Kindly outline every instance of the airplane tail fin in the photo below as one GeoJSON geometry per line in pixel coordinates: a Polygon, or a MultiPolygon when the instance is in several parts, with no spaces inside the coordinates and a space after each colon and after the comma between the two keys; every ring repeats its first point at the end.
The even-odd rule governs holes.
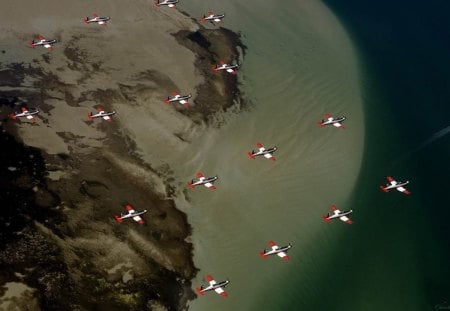
{"type": "Polygon", "coordinates": [[[160,7],[160,1],[158,0],[156,0],[154,4],[156,5],[154,6],[160,7]]]}
{"type": "Polygon", "coordinates": [[[389,192],[389,189],[385,188],[387,187],[381,186],[380,185],[380,189],[385,192],[387,192],[385,193],[389,192]]]}
{"type": "Polygon", "coordinates": [[[84,17],[86,18],[83,20],[85,24],[88,24],[89,22],[88,23],[89,19],[88,17],[84,17]]]}
{"type": "Polygon", "coordinates": [[[264,251],[263,251],[259,253],[260,257],[264,259],[267,259],[268,256],[266,255],[264,251]]]}
{"type": "Polygon", "coordinates": [[[205,294],[203,290],[202,292],[202,289],[198,287],[197,286],[196,291],[199,295],[204,296],[205,294]]]}
{"type": "Polygon", "coordinates": [[[115,220],[119,223],[122,223],[123,221],[120,216],[116,215],[114,215],[115,220]]]}
{"type": "Polygon", "coordinates": [[[321,128],[325,127],[325,126],[322,121],[317,121],[318,126],[323,127],[321,128]]]}
{"type": "Polygon", "coordinates": [[[330,223],[331,222],[329,218],[328,219],[329,215],[323,215],[322,217],[325,222],[330,223]]]}
{"type": "Polygon", "coordinates": [[[193,189],[196,187],[194,186],[192,181],[191,181],[187,183],[187,186],[193,189]]]}
{"type": "Polygon", "coordinates": [[[91,111],[89,115],[88,113],[88,119],[91,120],[93,119],[93,115],[91,111]]]}
{"type": "Polygon", "coordinates": [[[18,117],[14,114],[10,114],[10,118],[13,120],[16,120],[17,118],[18,117]]]}
{"type": "Polygon", "coordinates": [[[252,159],[255,159],[256,158],[254,154],[252,152],[248,152],[248,157],[252,159]]]}
{"type": "Polygon", "coordinates": [[[32,40],[28,42],[29,47],[34,48],[35,47],[34,42],[34,40],[32,40]]]}

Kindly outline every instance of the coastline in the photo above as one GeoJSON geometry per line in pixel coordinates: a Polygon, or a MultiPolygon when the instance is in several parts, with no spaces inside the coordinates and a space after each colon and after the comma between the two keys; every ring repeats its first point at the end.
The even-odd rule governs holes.
{"type": "MultiPolygon", "coordinates": [[[[153,164],[140,156],[146,151],[136,133],[126,125],[149,122],[145,115],[138,121],[131,111],[148,111],[153,115],[162,112],[170,128],[158,130],[183,145],[187,142],[173,130],[177,125],[195,127],[197,131],[204,130],[213,115],[241,102],[236,78],[223,78],[217,75],[211,83],[210,67],[199,69],[219,55],[233,51],[233,56],[238,58],[237,35],[225,29],[204,30],[204,34],[214,47],[217,38],[221,38],[220,47],[211,52],[183,36],[201,31],[184,19],[180,19],[186,27],[175,34],[176,41],[191,50],[195,58],[194,74],[204,78],[190,82],[197,85],[192,109],[165,107],[161,100],[154,101],[162,93],[160,89],[169,90],[179,84],[180,75],[173,81],[170,76],[157,70],[133,72],[125,77],[134,77],[133,85],[113,73],[121,70],[121,63],[115,68],[107,67],[104,61],[90,55],[88,44],[82,44],[79,51],[74,48],[84,37],[73,35],[64,48],[64,40],[58,47],[64,52],[54,55],[42,54],[42,59],[30,59],[30,68],[13,62],[11,69],[2,71],[4,83],[1,88],[2,116],[12,111],[11,107],[25,100],[32,106],[38,106],[42,112],[36,124],[21,123],[15,126],[5,117],[0,126],[18,140],[36,148],[19,150],[19,154],[25,157],[33,155],[30,161],[44,168],[39,174],[28,171],[11,178],[8,183],[18,178],[27,182],[21,185],[30,194],[25,203],[32,207],[24,211],[16,208],[19,203],[11,201],[11,211],[27,220],[20,238],[14,237],[4,247],[12,250],[3,254],[1,262],[6,271],[1,280],[2,284],[13,281],[19,281],[35,289],[35,303],[47,309],[61,310],[93,306],[112,310],[126,307],[131,310],[136,309],[164,307],[170,310],[186,308],[187,301],[194,297],[190,280],[197,274],[192,259],[192,244],[186,241],[192,232],[185,214],[177,209],[172,198],[173,191],[170,167],[153,164]],[[138,207],[149,207],[145,226],[137,227],[133,223],[117,225],[112,217],[127,201],[138,207]],[[98,124],[83,120],[75,115],[84,117],[97,102],[110,103],[107,107],[118,110],[118,115],[113,124],[98,124]],[[28,260],[22,260],[13,254],[19,249],[28,260]],[[105,88],[101,87],[104,76],[109,76],[105,88]],[[61,57],[67,62],[67,69],[61,67],[61,57]],[[47,257],[54,258],[52,264],[45,265],[47,257]],[[216,31],[227,38],[215,37],[216,31]],[[21,77],[14,82],[10,77],[21,77]],[[153,106],[144,105],[150,100],[153,106]],[[63,288],[57,281],[67,285],[63,288]],[[70,297],[65,293],[69,287],[70,297]],[[37,263],[41,269],[34,269],[37,263]]],[[[89,30],[91,35],[98,36],[97,30],[89,30]]],[[[159,144],[157,138],[150,149],[159,144]]]]}

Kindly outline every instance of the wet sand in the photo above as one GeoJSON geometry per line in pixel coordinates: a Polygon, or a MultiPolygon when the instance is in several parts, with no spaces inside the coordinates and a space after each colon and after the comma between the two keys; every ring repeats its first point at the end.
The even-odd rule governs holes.
{"type": "Polygon", "coordinates": [[[141,310],[161,306],[171,310],[182,309],[193,296],[190,281],[197,273],[192,261],[192,245],[187,241],[191,231],[185,215],[174,205],[171,168],[164,160],[164,153],[182,151],[191,139],[206,129],[214,120],[215,113],[240,104],[236,78],[227,79],[211,73],[210,66],[226,55],[232,60],[238,57],[237,36],[225,30],[203,30],[189,17],[175,10],[156,7],[149,1],[136,1],[131,3],[102,1],[94,5],[87,1],[47,1],[36,4],[30,1],[9,1],[3,5],[2,47],[1,99],[2,127],[26,145],[42,149],[41,165],[46,165],[38,182],[31,171],[10,178],[31,180],[23,185],[29,194],[31,210],[19,211],[25,222],[20,228],[24,233],[1,258],[1,262],[7,269],[2,278],[3,283],[10,281],[14,272],[22,272],[27,285],[37,290],[40,307],[58,310],[84,308],[141,310]],[[121,212],[128,201],[138,209],[148,209],[143,227],[131,221],[118,225],[112,216],[121,212]],[[24,102],[30,107],[36,107],[41,111],[35,124],[22,119],[15,124],[5,117],[24,102]],[[25,43],[39,34],[60,40],[51,53],[40,48],[30,49],[25,43]],[[188,108],[175,104],[165,105],[162,101],[175,90],[193,95],[192,105],[188,108]],[[89,121],[86,116],[100,104],[107,110],[116,110],[113,122],[89,121]],[[14,251],[22,247],[32,253],[39,246],[42,258],[55,257],[48,266],[41,266],[31,254],[28,260],[20,260],[14,251]],[[81,19],[94,12],[112,17],[108,26],[85,25],[81,19]],[[63,296],[62,286],[55,281],[62,279],[72,294],[63,296]],[[209,44],[208,48],[199,44],[198,37],[209,44]],[[51,269],[59,278],[48,279],[51,269]],[[30,268],[41,272],[29,273],[30,268]],[[27,245],[27,241],[38,241],[27,245]]]}

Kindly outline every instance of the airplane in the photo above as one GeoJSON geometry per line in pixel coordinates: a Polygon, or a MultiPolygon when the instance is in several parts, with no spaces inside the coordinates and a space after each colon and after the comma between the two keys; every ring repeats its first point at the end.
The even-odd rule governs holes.
{"type": "Polygon", "coordinates": [[[203,15],[203,17],[201,17],[200,21],[203,22],[210,21],[213,25],[215,22],[218,23],[220,22],[223,23],[223,19],[225,16],[225,14],[215,14],[211,12],[208,12],[208,15],[203,15]]]}
{"type": "Polygon", "coordinates": [[[274,161],[276,160],[273,154],[277,149],[277,147],[275,146],[271,148],[267,149],[260,143],[258,142],[256,145],[258,149],[258,151],[253,150],[250,152],[248,152],[248,156],[252,159],[254,159],[257,157],[255,156],[259,156],[263,155],[266,158],[271,160],[274,161]]]}
{"type": "Polygon", "coordinates": [[[318,121],[318,124],[322,127],[324,127],[328,125],[332,125],[336,127],[344,129],[346,127],[341,123],[347,118],[344,116],[339,117],[335,118],[333,117],[328,113],[326,114],[325,115],[325,119],[323,119],[320,121],[318,121]]]}
{"type": "Polygon", "coordinates": [[[89,119],[92,120],[95,118],[100,118],[100,117],[107,121],[111,122],[112,120],[111,116],[117,113],[115,111],[109,112],[105,112],[101,106],[98,106],[97,109],[98,113],[94,114],[91,112],[88,116],[89,119]]]}
{"type": "Polygon", "coordinates": [[[412,193],[403,187],[409,183],[409,181],[404,182],[400,182],[396,181],[390,176],[387,177],[388,183],[386,183],[386,186],[380,186],[380,189],[384,191],[384,192],[388,192],[392,189],[395,189],[401,192],[406,195],[410,195],[408,194],[412,193]]]}
{"type": "Polygon", "coordinates": [[[170,104],[169,103],[178,101],[180,104],[189,106],[188,105],[188,99],[192,97],[192,95],[191,94],[185,95],[181,95],[174,91],[173,94],[173,96],[168,96],[167,99],[164,100],[166,104],[170,104]]]}
{"type": "Polygon", "coordinates": [[[53,50],[52,46],[56,43],[57,43],[57,39],[47,40],[41,35],[38,36],[38,41],[33,40],[29,42],[29,46],[32,48],[36,47],[37,46],[43,46],[51,51],[53,50]]]}
{"type": "Polygon", "coordinates": [[[118,215],[114,215],[114,219],[115,218],[117,222],[122,223],[123,221],[123,219],[131,218],[135,221],[140,224],[144,224],[144,220],[139,216],[147,212],[147,210],[137,211],[135,211],[132,205],[128,203],[128,204],[124,205],[128,212],[126,213],[121,212],[120,216],[118,215]]]}
{"type": "Polygon", "coordinates": [[[223,288],[230,283],[228,279],[224,281],[218,282],[215,281],[211,275],[208,275],[204,278],[209,282],[208,286],[201,285],[201,286],[202,287],[196,288],[197,293],[202,296],[208,291],[214,290],[216,293],[225,298],[229,295],[227,293],[223,288]]]}
{"type": "Polygon", "coordinates": [[[197,180],[196,182],[195,179],[193,179],[187,184],[190,188],[194,189],[195,187],[199,185],[203,185],[208,188],[212,190],[215,190],[216,188],[213,184],[218,178],[218,176],[217,175],[212,177],[205,178],[201,172],[199,172],[196,174],[197,180]]]}
{"type": "Polygon", "coordinates": [[[327,222],[331,222],[331,220],[338,218],[348,224],[352,224],[353,222],[346,216],[353,212],[353,210],[343,211],[338,210],[335,204],[333,204],[332,206],[331,204],[331,209],[333,212],[332,214],[328,213],[327,215],[323,215],[323,219],[327,222]]]}
{"type": "Polygon", "coordinates": [[[221,70],[224,70],[228,72],[229,73],[233,74],[237,74],[236,70],[235,69],[239,67],[237,64],[227,64],[223,61],[220,61],[220,66],[216,64],[216,65],[212,67],[213,72],[217,72],[221,70]]]}
{"type": "Polygon", "coordinates": [[[159,7],[162,5],[166,5],[171,8],[176,8],[176,4],[180,1],[178,0],[161,0],[163,1],[157,0],[155,3],[156,6],[159,7]]]}
{"type": "Polygon", "coordinates": [[[290,261],[290,257],[285,253],[292,247],[289,243],[287,246],[280,247],[272,240],[268,242],[271,249],[269,250],[264,249],[263,251],[259,253],[262,258],[265,259],[269,256],[271,255],[275,255],[275,254],[281,258],[286,261],[290,261]]]}
{"type": "Polygon", "coordinates": [[[92,23],[96,23],[100,25],[106,25],[107,23],[110,19],[110,17],[100,17],[95,13],[93,13],[93,18],[85,17],[84,22],[84,23],[88,24],[92,23]]]}
{"type": "Polygon", "coordinates": [[[20,113],[14,112],[14,114],[11,114],[10,117],[11,119],[15,120],[19,117],[25,117],[33,122],[37,121],[36,120],[33,116],[33,115],[37,115],[39,112],[40,111],[36,109],[30,110],[29,111],[26,107],[22,107],[20,113]]]}

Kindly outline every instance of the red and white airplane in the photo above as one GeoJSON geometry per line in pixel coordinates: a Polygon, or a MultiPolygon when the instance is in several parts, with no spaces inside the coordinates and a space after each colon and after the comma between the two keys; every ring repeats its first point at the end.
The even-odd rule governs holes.
{"type": "Polygon", "coordinates": [[[208,15],[203,15],[200,20],[202,23],[208,21],[212,23],[212,24],[221,22],[222,23],[223,23],[223,19],[225,16],[225,14],[215,14],[212,12],[208,12],[208,15]]]}
{"type": "Polygon", "coordinates": [[[126,204],[125,207],[128,212],[126,213],[121,212],[120,216],[118,215],[114,215],[114,219],[115,218],[117,222],[122,223],[123,221],[123,219],[131,218],[135,221],[140,224],[144,224],[144,220],[139,216],[147,212],[147,210],[137,211],[136,212],[131,204],[126,204]]]}
{"type": "Polygon", "coordinates": [[[174,91],[173,94],[173,96],[169,96],[163,101],[167,104],[169,104],[172,102],[179,102],[180,104],[188,106],[188,99],[192,97],[192,95],[191,94],[185,95],[181,95],[174,91]]]}
{"type": "Polygon", "coordinates": [[[202,285],[200,286],[202,287],[196,288],[197,293],[202,296],[208,291],[214,290],[216,293],[225,298],[228,296],[227,292],[223,289],[225,286],[229,284],[229,280],[222,281],[220,282],[216,282],[211,275],[207,275],[205,278],[209,283],[210,284],[206,286],[202,285]]]}
{"type": "Polygon", "coordinates": [[[14,114],[11,114],[10,117],[11,119],[16,120],[16,119],[21,117],[25,117],[33,122],[37,121],[36,120],[34,117],[35,114],[36,116],[39,112],[39,110],[35,109],[29,110],[25,107],[22,107],[20,113],[14,112],[14,114]]]}
{"type": "Polygon", "coordinates": [[[212,177],[205,178],[201,172],[199,172],[196,174],[197,180],[193,179],[189,182],[187,184],[190,188],[194,189],[195,187],[199,185],[203,185],[208,188],[212,190],[215,190],[216,188],[213,184],[218,178],[218,176],[217,175],[212,177]]]}
{"type": "Polygon", "coordinates": [[[93,13],[93,18],[85,17],[84,22],[84,23],[88,24],[92,23],[96,23],[100,25],[106,25],[107,23],[110,19],[110,17],[101,17],[99,16],[95,13],[93,13]]]}
{"type": "Polygon", "coordinates": [[[56,43],[57,43],[57,39],[47,40],[41,35],[39,35],[37,41],[33,40],[29,42],[29,46],[32,48],[36,47],[37,46],[43,46],[51,51],[53,50],[52,46],[56,43]]]}
{"type": "Polygon", "coordinates": [[[338,218],[348,224],[352,224],[353,222],[346,216],[353,212],[353,210],[343,211],[338,210],[335,204],[332,205],[331,206],[332,214],[328,213],[327,215],[323,215],[322,219],[323,218],[326,222],[331,222],[331,220],[338,218]]]}
{"type": "Polygon", "coordinates": [[[180,1],[178,0],[161,0],[163,1],[157,0],[155,3],[156,6],[159,7],[162,5],[165,5],[171,8],[176,8],[176,4],[180,1]]]}
{"type": "Polygon", "coordinates": [[[253,150],[250,152],[248,152],[248,156],[252,159],[255,159],[257,155],[258,156],[262,156],[261,155],[270,160],[274,161],[276,160],[273,154],[277,149],[277,147],[275,146],[271,148],[267,149],[260,143],[258,142],[256,145],[258,149],[258,151],[253,150]]]}
{"type": "Polygon", "coordinates": [[[384,192],[388,192],[392,189],[395,189],[401,192],[406,195],[408,195],[412,192],[408,191],[406,188],[402,187],[406,185],[410,182],[408,181],[404,182],[400,182],[396,181],[390,176],[387,177],[388,183],[386,183],[386,186],[380,186],[380,189],[384,191],[384,192]]]}
{"type": "Polygon", "coordinates": [[[103,119],[108,121],[111,122],[112,120],[111,116],[112,116],[117,113],[115,111],[109,112],[105,112],[102,107],[103,106],[98,106],[97,109],[98,113],[94,114],[92,112],[88,115],[88,119],[92,120],[95,118],[103,118],[103,119]]]}
{"type": "Polygon", "coordinates": [[[284,260],[289,262],[290,258],[287,254],[287,252],[292,246],[289,244],[286,246],[279,247],[275,242],[271,240],[268,243],[271,248],[272,249],[268,250],[264,249],[263,251],[259,253],[262,258],[265,259],[269,256],[272,255],[276,255],[283,259],[284,260]]]}
{"type": "Polygon", "coordinates": [[[347,118],[344,116],[339,117],[335,118],[333,117],[328,113],[326,114],[325,115],[325,119],[323,119],[320,121],[318,121],[318,124],[322,127],[324,127],[328,125],[332,125],[336,127],[344,129],[346,127],[341,123],[347,118]]]}
{"type": "Polygon", "coordinates": [[[237,71],[234,69],[237,69],[239,66],[236,64],[227,64],[223,61],[222,60],[218,63],[220,63],[220,67],[217,63],[215,66],[212,66],[212,70],[213,72],[217,72],[223,70],[231,74],[237,74],[237,71]]]}

